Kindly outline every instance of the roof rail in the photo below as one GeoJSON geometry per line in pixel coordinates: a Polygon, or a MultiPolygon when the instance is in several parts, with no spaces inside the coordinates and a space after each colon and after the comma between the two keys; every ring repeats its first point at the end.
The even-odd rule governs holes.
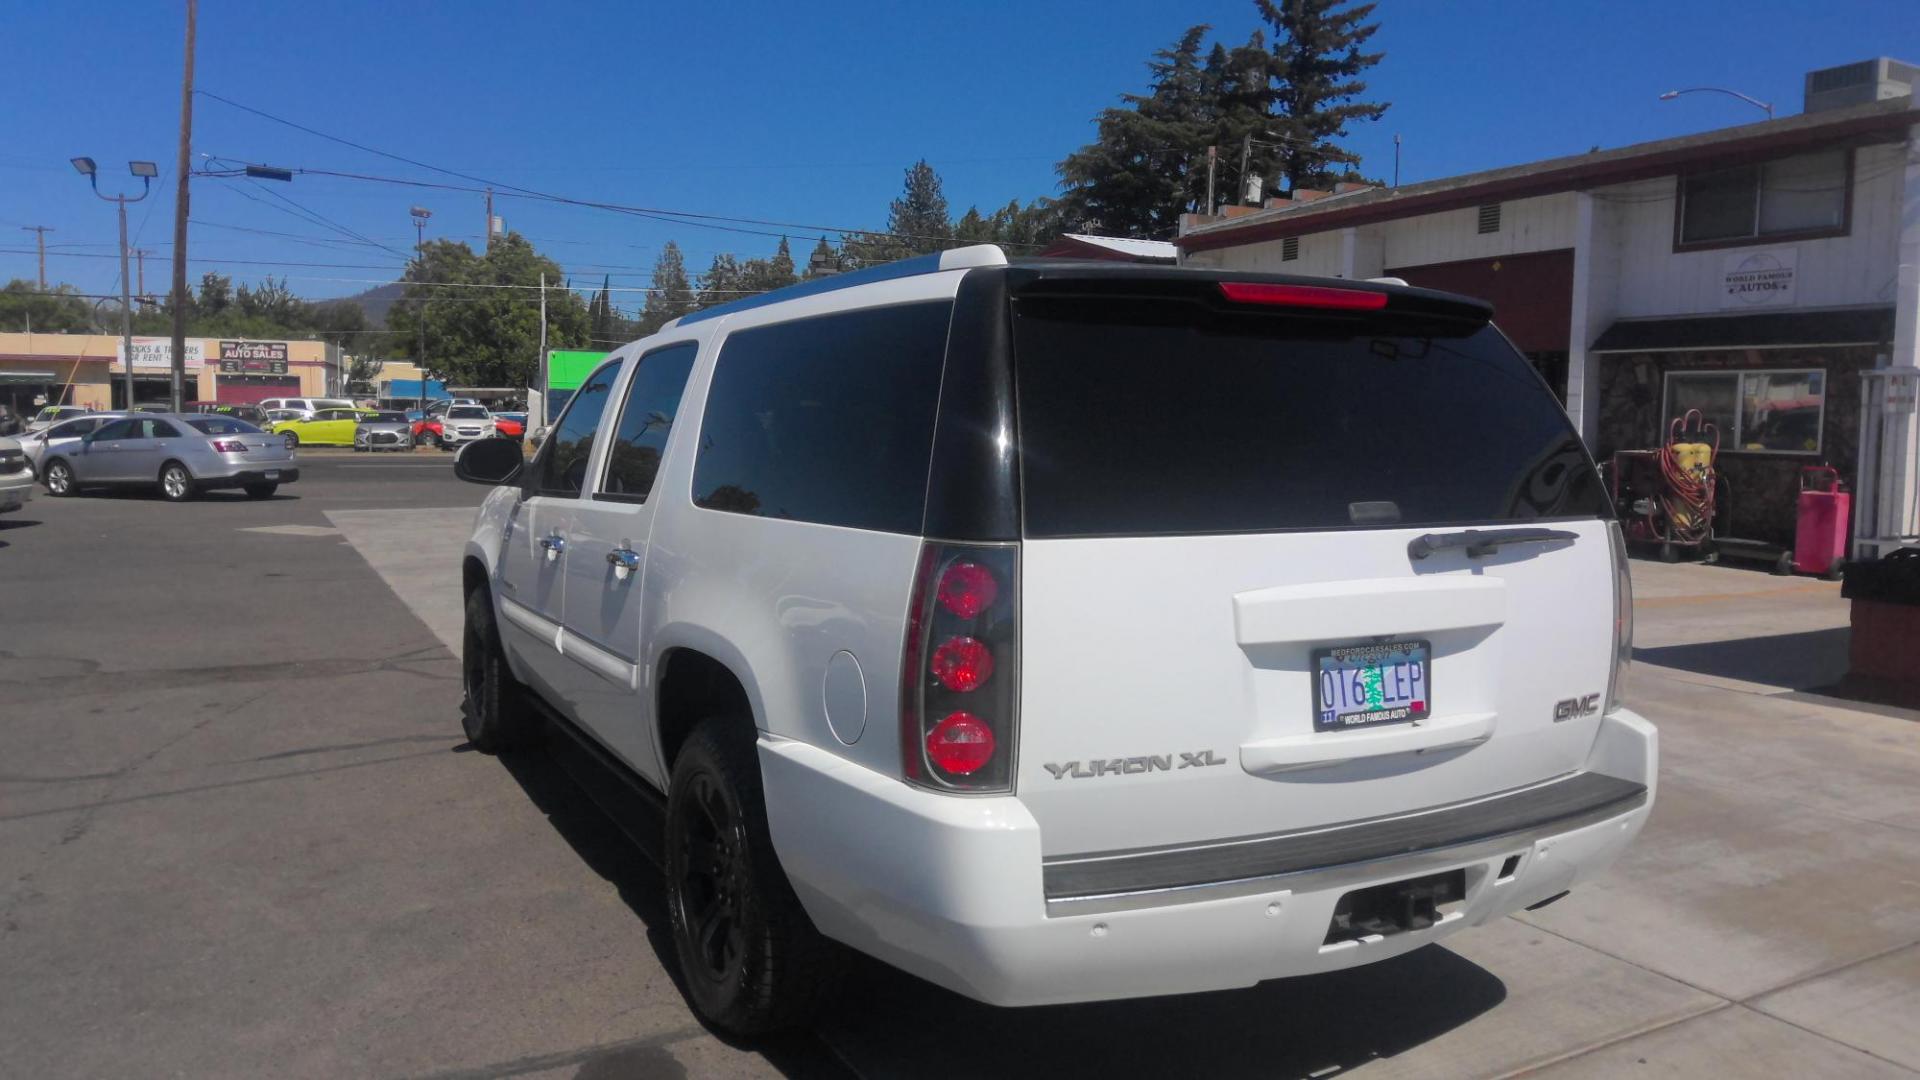
{"type": "Polygon", "coordinates": [[[974,245],[887,263],[806,281],[795,285],[725,303],[680,317],[664,325],[662,330],[716,318],[785,301],[878,282],[954,270],[1008,265],[1006,254],[996,245],[974,245]]]}

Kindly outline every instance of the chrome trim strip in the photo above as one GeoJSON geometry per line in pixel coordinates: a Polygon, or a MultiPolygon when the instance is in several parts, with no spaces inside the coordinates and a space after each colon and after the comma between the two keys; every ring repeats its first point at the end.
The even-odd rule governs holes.
{"type": "Polygon", "coordinates": [[[562,629],[560,636],[559,651],[600,677],[629,690],[637,687],[637,666],[570,630],[562,629]]]}
{"type": "Polygon", "coordinates": [[[1649,801],[1646,786],[1595,773],[1579,773],[1493,796],[1407,814],[1206,845],[1047,859],[1042,868],[1049,917],[1100,913],[1235,897],[1286,889],[1326,888],[1382,876],[1414,876],[1424,871],[1507,853],[1543,838],[1637,811],[1649,801]]]}
{"type": "Polygon", "coordinates": [[[557,649],[559,645],[560,626],[517,601],[503,596],[499,600],[502,613],[506,620],[557,649]]]}

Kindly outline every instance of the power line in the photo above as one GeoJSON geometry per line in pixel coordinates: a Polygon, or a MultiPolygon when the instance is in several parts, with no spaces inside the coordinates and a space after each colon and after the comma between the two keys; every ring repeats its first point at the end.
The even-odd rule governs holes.
{"type": "MultiPolygon", "coordinates": [[[[608,203],[553,194],[438,166],[327,133],[232,100],[201,88],[194,92],[262,118],[353,149],[480,185],[473,188],[328,170],[296,168],[292,172],[483,194],[489,186],[519,197],[607,210],[669,222],[760,235],[785,235],[713,224],[725,222],[809,231],[824,231],[911,240],[952,241],[953,237],[895,233],[882,230],[799,223],[608,203]]],[[[228,170],[225,175],[243,175],[245,170],[228,170]]],[[[1045,246],[1033,244],[1014,244],[1025,247],[1045,246]]],[[[204,171],[201,175],[224,175],[204,171]]]]}

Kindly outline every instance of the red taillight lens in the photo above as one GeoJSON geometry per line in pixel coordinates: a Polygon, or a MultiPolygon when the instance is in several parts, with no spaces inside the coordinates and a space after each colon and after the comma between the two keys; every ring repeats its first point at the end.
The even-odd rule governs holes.
{"type": "Polygon", "coordinates": [[[237,440],[213,440],[211,444],[213,449],[217,452],[226,453],[240,453],[246,450],[244,442],[237,440]]]}
{"type": "Polygon", "coordinates": [[[1382,310],[1388,305],[1387,293],[1341,288],[1284,284],[1240,282],[1222,282],[1218,286],[1227,300],[1240,303],[1340,310],[1382,310]]]}
{"type": "Polygon", "coordinates": [[[971,561],[958,561],[949,566],[941,578],[938,590],[938,600],[948,611],[962,619],[971,619],[992,605],[998,594],[998,587],[993,575],[986,567],[971,561]]]}
{"type": "Polygon", "coordinates": [[[929,542],[924,544],[911,595],[902,660],[900,692],[900,740],[903,778],[937,791],[972,793],[1011,791],[1018,716],[1017,544],[968,544],[929,542]]]}
{"type": "Polygon", "coordinates": [[[993,654],[986,644],[972,637],[962,636],[948,639],[935,650],[931,665],[932,672],[947,689],[958,692],[971,692],[987,681],[993,670],[993,654]]]}
{"type": "Polygon", "coordinates": [[[960,776],[966,776],[976,772],[993,759],[997,741],[991,727],[979,718],[963,711],[956,711],[943,718],[925,737],[928,758],[943,771],[960,776]]]}

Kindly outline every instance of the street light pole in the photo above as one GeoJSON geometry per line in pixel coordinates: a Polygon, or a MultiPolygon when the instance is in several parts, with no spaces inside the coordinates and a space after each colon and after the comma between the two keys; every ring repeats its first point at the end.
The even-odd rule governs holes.
{"type": "MultiPolygon", "coordinates": [[[[416,317],[417,342],[415,360],[418,377],[419,407],[424,418],[427,408],[427,387],[428,374],[425,364],[425,334],[424,319],[426,312],[426,297],[424,291],[416,317]]],[[[424,290],[425,265],[424,260],[424,226],[432,212],[424,207],[412,206],[409,211],[416,226],[416,263],[424,290]]]]}
{"type": "Polygon", "coordinates": [[[1771,121],[1774,117],[1773,105],[1738,91],[1721,87],[1705,86],[1699,87],[1671,90],[1658,96],[1661,101],[1671,101],[1684,94],[1703,92],[1713,92],[1731,96],[1763,110],[1771,121]]]}
{"type": "Polygon", "coordinates": [[[134,362],[131,328],[131,292],[126,207],[129,202],[139,202],[150,193],[150,182],[157,174],[157,168],[153,162],[134,161],[129,163],[130,173],[143,180],[143,190],[138,196],[106,195],[98,191],[95,161],[88,157],[71,158],[76,170],[87,177],[96,196],[117,204],[118,212],[122,314],[122,346],[125,368],[126,408],[130,413],[135,405],[134,362]]]}

